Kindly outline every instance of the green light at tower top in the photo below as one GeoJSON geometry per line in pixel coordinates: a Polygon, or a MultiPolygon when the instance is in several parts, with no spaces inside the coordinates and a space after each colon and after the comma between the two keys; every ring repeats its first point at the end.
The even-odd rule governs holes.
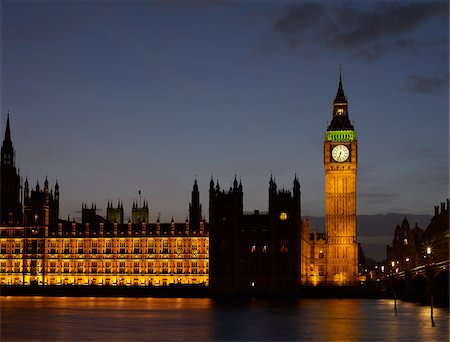
{"type": "Polygon", "coordinates": [[[356,132],[353,130],[334,130],[332,131],[327,131],[326,134],[326,141],[341,142],[349,142],[356,141],[356,132]]]}

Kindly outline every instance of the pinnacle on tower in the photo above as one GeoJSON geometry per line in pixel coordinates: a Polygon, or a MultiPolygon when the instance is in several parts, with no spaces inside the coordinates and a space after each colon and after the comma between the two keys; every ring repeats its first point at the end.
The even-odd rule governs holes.
{"type": "Polygon", "coordinates": [[[5,135],[3,144],[7,143],[12,144],[11,138],[10,127],[9,116],[10,114],[8,110],[7,118],[7,122],[5,131],[5,135]]]}
{"type": "Polygon", "coordinates": [[[346,105],[347,101],[347,100],[345,96],[342,84],[342,66],[340,66],[340,68],[339,83],[337,93],[334,102],[334,104],[342,103],[341,104],[345,103],[346,105]]]}
{"type": "Polygon", "coordinates": [[[342,82],[342,70],[340,71],[339,82],[337,92],[333,103],[333,107],[332,120],[327,129],[327,131],[346,130],[354,130],[353,126],[350,121],[348,115],[348,103],[344,93],[342,82]]]}

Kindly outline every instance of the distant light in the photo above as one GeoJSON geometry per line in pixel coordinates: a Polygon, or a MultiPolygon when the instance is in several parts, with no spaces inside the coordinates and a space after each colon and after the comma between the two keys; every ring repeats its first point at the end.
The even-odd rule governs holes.
{"type": "Polygon", "coordinates": [[[406,259],[406,262],[410,262],[408,261],[410,260],[408,256],[406,259]]]}
{"type": "Polygon", "coordinates": [[[431,254],[431,247],[427,247],[427,251],[426,249],[428,255],[431,254]]]}

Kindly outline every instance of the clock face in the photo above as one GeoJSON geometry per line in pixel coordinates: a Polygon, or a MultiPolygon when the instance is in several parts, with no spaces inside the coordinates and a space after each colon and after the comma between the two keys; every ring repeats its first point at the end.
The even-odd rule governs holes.
{"type": "Polygon", "coordinates": [[[349,157],[349,149],[344,145],[336,145],[332,150],[332,157],[335,161],[339,162],[343,162],[347,160],[349,157]]]}

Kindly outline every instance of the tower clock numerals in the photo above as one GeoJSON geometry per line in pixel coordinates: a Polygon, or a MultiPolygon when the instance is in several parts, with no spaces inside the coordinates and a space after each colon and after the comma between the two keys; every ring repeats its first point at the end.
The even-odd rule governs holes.
{"type": "Polygon", "coordinates": [[[338,145],[332,148],[332,159],[338,162],[345,162],[349,157],[349,150],[347,146],[343,145],[338,145]]]}

